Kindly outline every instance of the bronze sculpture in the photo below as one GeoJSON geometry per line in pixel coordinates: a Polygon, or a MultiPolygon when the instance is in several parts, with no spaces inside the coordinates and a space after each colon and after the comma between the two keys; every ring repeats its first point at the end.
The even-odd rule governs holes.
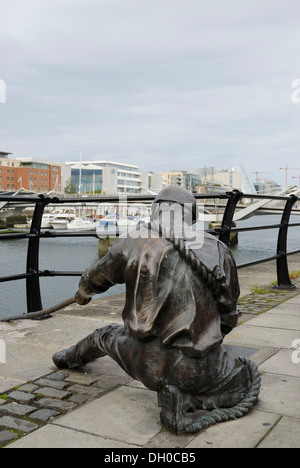
{"type": "Polygon", "coordinates": [[[198,211],[195,198],[186,190],[174,187],[168,187],[160,192],[153,204],[150,224],[129,234],[120,236],[105,257],[88,268],[81,279],[76,297],[79,304],[86,305],[95,294],[100,294],[116,284],[126,283],[126,300],[122,315],[124,326],[113,324],[97,330],[74,346],[55,354],[52,359],[58,368],[79,367],[108,354],[132,377],[140,381],[148,388],[158,393],[158,402],[161,407],[161,422],[169,430],[176,433],[194,433],[215,422],[239,417],[247,413],[257,399],[260,387],[260,380],[257,368],[248,360],[235,358],[222,344],[224,336],[236,326],[238,318],[237,301],[240,293],[235,262],[228,248],[214,237],[206,233],[194,231],[191,226],[198,220],[198,211]]]}

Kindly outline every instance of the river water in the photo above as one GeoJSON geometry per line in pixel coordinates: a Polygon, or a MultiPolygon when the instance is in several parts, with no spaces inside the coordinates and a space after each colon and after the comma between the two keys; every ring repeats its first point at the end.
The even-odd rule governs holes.
{"type": "MultiPolygon", "coordinates": [[[[93,262],[97,259],[98,238],[58,238],[56,239],[41,239],[40,248],[40,269],[44,270],[83,271],[93,262]]],[[[239,244],[231,249],[238,265],[247,262],[264,258],[276,254],[278,230],[270,230],[239,233],[239,244]]],[[[0,259],[1,271],[0,276],[24,273],[26,269],[27,246],[28,240],[18,240],[0,241],[1,255],[0,259]]],[[[25,280],[10,282],[0,283],[0,319],[10,315],[26,313],[26,295],[25,280]]],[[[58,277],[54,278],[40,278],[42,298],[44,308],[52,306],[73,295],[77,289],[79,277],[58,277]]],[[[280,216],[274,215],[258,216],[238,223],[236,227],[260,226],[280,223],[280,216]]],[[[289,229],[288,247],[289,251],[300,249],[300,226],[289,229]]],[[[110,295],[123,292],[125,288],[121,285],[111,289],[104,295],[110,295]]],[[[291,216],[291,222],[300,222],[300,216],[291,216]]]]}

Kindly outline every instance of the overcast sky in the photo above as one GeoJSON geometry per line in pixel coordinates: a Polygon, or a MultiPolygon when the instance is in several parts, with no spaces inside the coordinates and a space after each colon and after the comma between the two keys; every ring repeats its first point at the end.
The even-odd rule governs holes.
{"type": "Polygon", "coordinates": [[[84,160],[107,159],[139,165],[142,169],[156,171],[207,166],[226,168],[243,163],[255,180],[254,171],[268,172],[258,176],[272,178],[281,184],[285,182],[284,172],[279,167],[299,168],[288,171],[289,183],[299,183],[300,169],[300,103],[292,101],[293,82],[300,78],[300,0],[25,0],[0,0],[0,79],[6,83],[6,103],[0,103],[0,149],[12,152],[15,157],[29,156],[42,158],[51,161],[78,160],[81,149],[84,160]]]}

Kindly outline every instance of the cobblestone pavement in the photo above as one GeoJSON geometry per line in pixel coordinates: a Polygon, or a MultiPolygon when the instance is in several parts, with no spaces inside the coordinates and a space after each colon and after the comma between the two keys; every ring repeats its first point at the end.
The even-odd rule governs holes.
{"type": "MultiPolygon", "coordinates": [[[[45,376],[37,380],[12,389],[7,393],[0,395],[0,448],[19,438],[36,430],[54,419],[75,409],[84,404],[93,400],[115,388],[119,385],[125,383],[123,378],[106,375],[97,377],[82,373],[69,371],[58,371],[45,376]]],[[[133,380],[128,376],[128,381],[133,380]]]]}
{"type": "Polygon", "coordinates": [[[252,293],[239,298],[238,304],[238,308],[241,315],[240,319],[240,323],[246,321],[250,319],[254,316],[258,315],[267,311],[294,297],[299,294],[300,282],[300,276],[292,280],[294,286],[296,286],[296,289],[288,290],[284,290],[273,288],[272,285],[268,285],[260,287],[254,287],[252,293]]]}
{"type": "MultiPolygon", "coordinates": [[[[0,447],[4,447],[28,434],[33,432],[53,421],[57,418],[78,408],[123,385],[129,383],[133,380],[125,374],[117,375],[100,375],[82,372],[62,370],[49,373],[41,378],[27,382],[0,395],[0,447]]],[[[240,318],[240,324],[275,307],[299,294],[300,278],[296,278],[292,281],[298,288],[291,291],[276,290],[269,286],[256,290],[252,293],[240,298],[239,302],[240,318]]]]}

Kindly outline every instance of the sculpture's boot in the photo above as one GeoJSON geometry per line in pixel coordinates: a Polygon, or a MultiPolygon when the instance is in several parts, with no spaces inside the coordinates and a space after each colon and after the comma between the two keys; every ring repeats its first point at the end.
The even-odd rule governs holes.
{"type": "Polygon", "coordinates": [[[158,392],[158,404],[162,409],[160,414],[160,418],[162,423],[165,428],[174,433],[177,434],[183,433],[185,429],[184,404],[184,396],[182,392],[176,386],[170,385],[166,385],[162,390],[158,392]]]}
{"type": "Polygon", "coordinates": [[[58,352],[53,355],[52,359],[54,363],[59,369],[74,368],[82,366],[82,363],[78,360],[80,359],[75,360],[76,350],[76,346],[72,347],[58,352]]]}
{"type": "Polygon", "coordinates": [[[83,367],[88,363],[109,354],[105,346],[105,337],[112,334],[112,331],[121,326],[112,324],[97,330],[79,342],[76,345],[64,350],[55,353],[52,358],[55,365],[60,369],[67,368],[72,368],[83,367]]]}
{"type": "Polygon", "coordinates": [[[71,369],[85,366],[86,364],[106,355],[95,343],[92,338],[93,334],[92,334],[80,342],[76,345],[64,350],[58,352],[53,355],[52,359],[55,365],[60,369],[67,368],[71,369]]]}

